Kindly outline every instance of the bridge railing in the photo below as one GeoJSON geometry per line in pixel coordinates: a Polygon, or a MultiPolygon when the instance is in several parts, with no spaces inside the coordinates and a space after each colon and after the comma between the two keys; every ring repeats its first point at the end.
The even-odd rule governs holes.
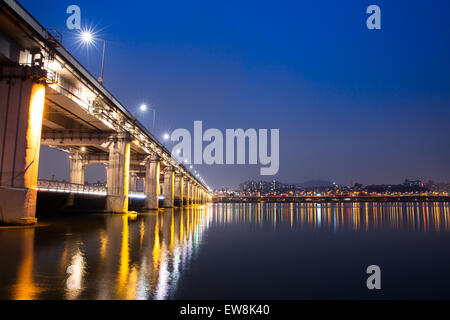
{"type": "MultiPolygon", "coordinates": [[[[67,182],[61,182],[57,181],[43,180],[39,179],[37,185],[37,190],[42,191],[50,192],[71,193],[105,196],[107,195],[107,188],[104,186],[96,186],[76,184],[71,183],[67,182]]],[[[129,192],[128,194],[129,198],[136,199],[145,199],[146,195],[142,192],[129,192]]]]}
{"type": "Polygon", "coordinates": [[[88,185],[74,184],[66,182],[62,182],[46,180],[38,180],[37,190],[42,191],[55,192],[68,193],[89,194],[96,195],[100,195],[107,196],[107,188],[104,186],[92,186],[88,185]]]}
{"type": "Polygon", "coordinates": [[[128,197],[132,199],[145,199],[146,197],[145,193],[143,192],[134,192],[131,191],[128,193],[128,197]]]}

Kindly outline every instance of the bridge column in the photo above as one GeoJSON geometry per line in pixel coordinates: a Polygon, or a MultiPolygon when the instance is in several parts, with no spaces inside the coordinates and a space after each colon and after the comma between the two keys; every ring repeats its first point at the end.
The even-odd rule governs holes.
{"type": "Polygon", "coordinates": [[[189,205],[189,182],[188,178],[183,177],[183,193],[184,191],[183,198],[183,205],[189,205]]]}
{"type": "Polygon", "coordinates": [[[127,212],[128,210],[129,175],[130,157],[130,140],[127,136],[123,138],[119,138],[112,140],[109,150],[109,162],[107,170],[107,187],[108,191],[107,208],[108,212],[120,213],[127,212]]]}
{"type": "Polygon", "coordinates": [[[194,183],[190,183],[190,203],[191,205],[195,204],[195,188],[194,183]]]}
{"type": "Polygon", "coordinates": [[[160,163],[159,158],[155,157],[150,157],[146,163],[146,173],[144,185],[145,189],[144,190],[146,197],[146,203],[145,205],[146,209],[159,209],[159,199],[158,199],[160,192],[160,163]]]}
{"type": "Polygon", "coordinates": [[[3,66],[0,69],[0,206],[0,223],[14,225],[27,225],[36,223],[35,215],[37,192],[37,184],[39,161],[40,141],[45,94],[45,86],[37,80],[45,75],[45,71],[37,67],[3,66]]]}
{"type": "Polygon", "coordinates": [[[166,170],[164,173],[163,196],[164,196],[163,206],[166,207],[170,208],[174,206],[174,173],[173,168],[168,167],[170,168],[166,168],[166,170]]]}
{"type": "Polygon", "coordinates": [[[175,174],[174,183],[174,199],[177,199],[178,201],[179,206],[183,206],[183,178],[181,174],[175,174]]]}
{"type": "Polygon", "coordinates": [[[203,189],[200,189],[201,197],[201,203],[204,204],[205,204],[205,193],[203,189]]]}
{"type": "Polygon", "coordinates": [[[130,180],[129,191],[133,192],[137,192],[137,187],[138,177],[136,173],[131,173],[130,176],[130,180]]]}
{"type": "Polygon", "coordinates": [[[198,204],[198,189],[196,185],[194,183],[193,190],[193,202],[194,204],[198,204]]]}
{"type": "Polygon", "coordinates": [[[82,154],[78,152],[77,152],[75,153],[74,153],[69,156],[70,164],[70,183],[83,185],[84,184],[85,176],[85,171],[86,163],[83,158],[82,154]]]}
{"type": "Polygon", "coordinates": [[[188,177],[187,179],[186,177],[185,182],[185,187],[186,191],[185,195],[185,202],[188,207],[191,203],[192,198],[191,187],[191,183],[188,177]]]}

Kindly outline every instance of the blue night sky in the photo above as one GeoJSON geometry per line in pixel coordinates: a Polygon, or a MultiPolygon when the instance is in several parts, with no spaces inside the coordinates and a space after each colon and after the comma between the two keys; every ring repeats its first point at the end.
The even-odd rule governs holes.
{"type": "MultiPolygon", "coordinates": [[[[371,0],[263,1],[50,1],[20,0],[21,4],[45,26],[57,28],[64,36],[63,44],[96,77],[100,72],[101,48],[79,48],[73,32],[66,28],[66,8],[72,4],[80,5],[83,24],[96,26],[102,36],[108,39],[105,70],[105,86],[133,113],[143,101],[157,108],[157,137],[177,128],[193,129],[193,120],[202,120],[204,128],[269,128],[280,128],[280,171],[274,178],[284,182],[297,183],[312,179],[325,179],[342,183],[400,183],[406,178],[450,182],[450,18],[450,0],[392,1],[371,0]],[[381,7],[382,30],[367,30],[366,25],[366,7],[374,3],[381,7]]],[[[234,186],[247,179],[273,179],[259,175],[259,166],[202,166],[196,167],[211,187],[234,186]]],[[[61,155],[56,165],[54,152],[42,151],[40,177],[54,175],[58,179],[68,178],[68,161],[61,155]]],[[[96,167],[89,169],[87,180],[94,180],[105,173],[96,167]]],[[[141,121],[151,129],[152,113],[139,116],[141,121]]]]}

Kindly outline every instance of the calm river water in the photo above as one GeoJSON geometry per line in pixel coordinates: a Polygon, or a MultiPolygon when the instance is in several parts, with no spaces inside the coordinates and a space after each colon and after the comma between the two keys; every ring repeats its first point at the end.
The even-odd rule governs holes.
{"type": "Polygon", "coordinates": [[[0,227],[0,299],[317,299],[450,298],[450,219],[448,203],[372,203],[310,204],[213,204],[181,209],[169,209],[141,214],[113,215],[86,215],[40,221],[36,227],[18,228],[0,227]],[[381,267],[381,290],[371,291],[366,288],[366,267],[374,264],[381,267]]]}

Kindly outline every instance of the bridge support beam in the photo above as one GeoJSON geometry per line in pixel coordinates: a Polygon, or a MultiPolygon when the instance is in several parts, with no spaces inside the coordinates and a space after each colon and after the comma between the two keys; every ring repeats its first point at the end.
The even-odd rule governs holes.
{"type": "Polygon", "coordinates": [[[175,176],[174,172],[172,168],[167,168],[164,174],[163,194],[164,198],[163,205],[165,207],[170,208],[174,206],[174,176],[175,176]]]}
{"type": "Polygon", "coordinates": [[[0,72],[1,76],[0,85],[0,223],[11,225],[30,225],[36,222],[35,215],[37,192],[37,183],[39,162],[40,140],[45,94],[45,86],[35,80],[43,70],[33,67],[9,67],[3,66],[0,72]]]}
{"type": "Polygon", "coordinates": [[[183,177],[183,206],[185,206],[189,205],[189,182],[188,178],[183,177]]]}
{"type": "Polygon", "coordinates": [[[197,196],[196,192],[197,190],[195,184],[193,184],[192,189],[192,202],[194,205],[197,204],[197,196]]]}
{"type": "Polygon", "coordinates": [[[146,167],[146,173],[144,185],[145,189],[146,199],[146,209],[159,209],[159,199],[158,199],[160,191],[160,162],[158,158],[154,157],[147,160],[146,167]]]}
{"type": "Polygon", "coordinates": [[[191,200],[191,204],[195,204],[197,203],[195,192],[195,184],[192,184],[191,187],[191,193],[192,195],[191,200]]]}
{"type": "Polygon", "coordinates": [[[184,179],[182,175],[180,174],[175,174],[174,187],[174,197],[177,202],[178,206],[183,206],[184,193],[183,186],[183,181],[184,179]]]}
{"type": "Polygon", "coordinates": [[[138,177],[136,173],[130,173],[130,180],[129,187],[129,191],[133,192],[137,192],[137,189],[138,177]]]}
{"type": "Polygon", "coordinates": [[[107,188],[108,192],[107,205],[107,211],[115,213],[123,213],[128,211],[129,174],[130,160],[130,138],[120,138],[118,139],[114,139],[111,143],[109,151],[109,162],[107,170],[107,188]]]}
{"type": "Polygon", "coordinates": [[[70,183],[83,185],[84,184],[85,176],[85,170],[86,164],[81,153],[75,152],[77,153],[74,153],[69,156],[70,164],[70,183]]]}
{"type": "Polygon", "coordinates": [[[187,184],[188,190],[188,203],[186,204],[191,205],[193,204],[193,196],[192,185],[191,181],[188,181],[188,186],[187,184]]]}

